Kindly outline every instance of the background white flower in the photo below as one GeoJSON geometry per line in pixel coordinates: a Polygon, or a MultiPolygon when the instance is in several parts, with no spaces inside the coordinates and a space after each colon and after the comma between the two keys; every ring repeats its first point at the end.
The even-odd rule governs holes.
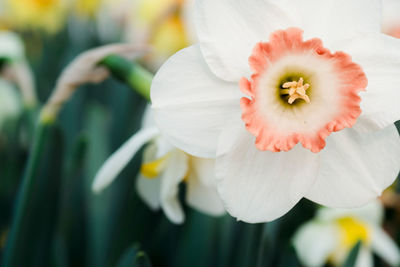
{"type": "Polygon", "coordinates": [[[179,200],[179,185],[184,181],[187,185],[186,195],[185,198],[188,205],[200,211],[210,215],[217,216],[221,215],[225,213],[222,203],[217,193],[214,174],[214,160],[195,157],[191,156],[171,145],[159,132],[154,123],[153,115],[150,109],[147,110],[143,120],[143,126],[141,130],[135,134],[117,151],[106,161],[99,171],[95,178],[93,185],[93,190],[98,193],[110,184],[139,150],[148,143],[144,151],[141,169],[137,179],[137,186],[138,194],[148,206],[154,210],[158,210],[161,207],[169,219],[174,223],[181,224],[184,220],[184,213],[179,200]]]}
{"type": "Polygon", "coordinates": [[[339,209],[321,208],[317,213],[314,219],[300,227],[294,238],[294,244],[298,257],[305,266],[313,267],[322,266],[329,261],[337,266],[339,266],[344,263],[351,249],[355,246],[358,241],[362,242],[356,263],[356,267],[365,267],[374,266],[373,263],[372,253],[375,253],[391,266],[397,266],[400,262],[400,250],[390,236],[385,233],[381,226],[383,218],[383,214],[384,210],[382,205],[379,201],[375,201],[361,208],[343,210],[339,209]]]}

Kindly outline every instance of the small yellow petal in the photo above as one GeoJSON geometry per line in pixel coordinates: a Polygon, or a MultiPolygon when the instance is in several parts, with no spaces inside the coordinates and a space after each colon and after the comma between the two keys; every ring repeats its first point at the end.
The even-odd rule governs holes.
{"type": "Polygon", "coordinates": [[[150,162],[144,163],[141,166],[141,167],[140,171],[143,176],[150,179],[157,178],[162,171],[165,167],[166,166],[167,158],[168,155],[165,156],[150,162]]]}
{"type": "Polygon", "coordinates": [[[359,240],[365,244],[369,244],[371,237],[371,233],[370,229],[367,224],[355,218],[349,217],[344,217],[337,220],[341,233],[340,240],[341,240],[340,244],[341,248],[346,249],[346,250],[351,249],[359,240]]]}

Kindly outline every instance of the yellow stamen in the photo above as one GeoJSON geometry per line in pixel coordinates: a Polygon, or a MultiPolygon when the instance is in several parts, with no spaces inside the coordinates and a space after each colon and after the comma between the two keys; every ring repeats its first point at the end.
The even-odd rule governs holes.
{"type": "Polygon", "coordinates": [[[350,217],[344,217],[337,220],[341,232],[340,245],[343,249],[347,250],[350,249],[359,241],[363,242],[365,244],[369,244],[371,236],[370,235],[370,230],[368,226],[363,222],[354,218],[350,217]]]}
{"type": "Polygon", "coordinates": [[[165,156],[150,162],[144,163],[141,166],[141,167],[140,171],[143,176],[150,179],[157,178],[164,168],[166,164],[167,158],[168,155],[165,156]]]}
{"type": "Polygon", "coordinates": [[[306,95],[306,90],[309,89],[310,85],[308,83],[304,84],[304,79],[301,77],[297,83],[297,81],[287,82],[282,85],[282,88],[285,88],[281,90],[281,95],[289,95],[288,102],[289,104],[293,104],[295,100],[299,99],[303,99],[306,103],[310,103],[310,100],[307,94],[306,95]]]}

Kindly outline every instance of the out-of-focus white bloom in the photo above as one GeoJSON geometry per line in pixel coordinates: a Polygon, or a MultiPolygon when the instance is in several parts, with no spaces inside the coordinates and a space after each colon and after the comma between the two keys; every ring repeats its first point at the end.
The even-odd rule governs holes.
{"type": "Polygon", "coordinates": [[[164,136],[175,146],[194,156],[216,158],[216,172],[218,191],[229,213],[240,220],[253,223],[271,221],[287,213],[300,199],[305,198],[326,206],[340,208],[352,208],[361,206],[377,198],[396,178],[399,172],[400,136],[393,123],[400,119],[400,106],[397,101],[400,97],[400,41],[381,33],[381,0],[197,0],[195,8],[195,22],[199,43],[176,53],[160,68],[153,81],[151,89],[151,99],[157,125],[164,136]]]}
{"type": "Polygon", "coordinates": [[[7,31],[0,31],[0,58],[16,61],[14,60],[21,60],[23,59],[25,54],[24,51],[24,46],[22,41],[17,34],[7,31]]]}
{"type": "Polygon", "coordinates": [[[362,242],[356,263],[356,267],[373,267],[372,253],[375,253],[392,266],[397,266],[400,262],[400,251],[393,240],[387,235],[381,227],[383,216],[383,206],[379,201],[375,201],[361,208],[353,209],[341,209],[321,208],[314,219],[299,228],[294,238],[294,244],[298,257],[305,266],[312,267],[322,266],[329,261],[339,267],[347,259],[348,254],[358,241],[362,242]]]}
{"type": "Polygon", "coordinates": [[[0,59],[6,60],[7,65],[2,70],[2,76],[6,79],[13,83],[20,89],[25,107],[32,107],[36,105],[37,101],[34,82],[34,78],[31,70],[25,58],[25,50],[24,45],[22,41],[18,35],[12,32],[6,31],[0,31],[0,59]]]}
{"type": "Polygon", "coordinates": [[[8,82],[2,79],[0,79],[0,130],[4,127],[5,123],[9,120],[15,119],[21,112],[22,108],[21,107],[21,103],[20,98],[15,88],[8,82]]]}
{"type": "Polygon", "coordinates": [[[397,38],[400,38],[400,0],[383,0],[383,4],[382,23],[382,31],[385,33],[397,38]]]}
{"type": "Polygon", "coordinates": [[[178,198],[179,184],[184,181],[187,184],[186,201],[190,206],[204,213],[215,216],[222,215],[225,211],[216,190],[214,174],[214,161],[209,159],[200,158],[191,156],[171,145],[159,132],[154,123],[150,110],[147,110],[144,119],[142,129],[134,135],[117,151],[106,161],[97,174],[93,184],[93,190],[98,193],[111,183],[139,150],[147,143],[150,143],[146,147],[144,151],[140,173],[137,179],[137,186],[138,194],[149,207],[156,211],[161,207],[168,218],[174,223],[178,224],[184,222],[184,213],[178,198]]]}

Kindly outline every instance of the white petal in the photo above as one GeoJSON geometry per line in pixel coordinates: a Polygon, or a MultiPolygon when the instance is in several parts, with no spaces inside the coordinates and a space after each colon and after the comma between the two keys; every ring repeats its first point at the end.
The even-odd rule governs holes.
{"type": "Polygon", "coordinates": [[[218,155],[216,162],[216,170],[218,189],[221,197],[229,213],[240,220],[253,223],[273,220],[287,213],[304,195],[313,184],[317,174],[318,164],[318,154],[313,153],[298,145],[289,152],[280,152],[260,151],[255,146],[255,138],[246,130],[243,121],[229,124],[224,130],[219,140],[218,155]]]}
{"type": "Polygon", "coordinates": [[[217,138],[226,119],[233,111],[240,110],[239,100],[241,95],[238,84],[225,82],[215,77],[209,70],[200,53],[198,46],[193,46],[182,50],[170,58],[157,73],[153,81],[151,91],[152,107],[155,113],[155,118],[158,126],[163,134],[172,144],[185,151],[196,156],[208,158],[215,157],[217,138]]]}
{"type": "Polygon", "coordinates": [[[179,187],[180,182],[184,179],[188,170],[188,158],[186,154],[177,150],[169,154],[168,159],[167,166],[159,179],[161,179],[161,205],[167,217],[174,223],[178,224],[183,223],[184,219],[184,214],[181,206],[178,199],[179,187]]]}
{"type": "Polygon", "coordinates": [[[355,264],[355,267],[372,267],[374,266],[373,261],[373,256],[370,250],[367,248],[363,246],[362,246],[359,251],[355,264]]]}
{"type": "Polygon", "coordinates": [[[111,183],[139,150],[140,150],[143,145],[159,134],[158,128],[148,128],[139,131],[135,134],[127,141],[115,152],[110,156],[97,173],[92,186],[92,190],[97,193],[101,191],[111,183]]]}
{"type": "Polygon", "coordinates": [[[194,9],[195,4],[195,0],[186,0],[183,2],[182,13],[182,19],[184,23],[185,32],[189,40],[189,43],[194,44],[192,43],[197,43],[198,41],[195,24],[194,20],[194,16],[195,8],[194,9]]]}
{"type": "Polygon", "coordinates": [[[384,189],[391,185],[399,173],[400,141],[399,135],[395,126],[391,125],[383,130],[364,134],[360,134],[353,129],[346,129],[333,134],[327,138],[327,144],[324,150],[320,152],[321,159],[318,177],[315,183],[307,194],[306,197],[313,201],[330,207],[343,208],[352,208],[361,206],[371,201],[380,195],[384,189]]]}
{"type": "Polygon", "coordinates": [[[270,33],[275,30],[287,28],[290,21],[285,12],[272,3],[264,0],[201,0],[196,1],[195,12],[195,22],[202,52],[206,61],[214,73],[222,79],[229,81],[238,81],[241,77],[249,74],[249,70],[248,59],[251,54],[253,48],[258,42],[268,40],[270,33]]]}
{"type": "Polygon", "coordinates": [[[215,167],[214,160],[194,157],[189,157],[189,171],[187,179],[187,194],[186,198],[189,205],[196,209],[208,214],[216,216],[224,214],[225,210],[216,188],[215,167]]]}
{"type": "MultiPolygon", "coordinates": [[[[139,196],[151,209],[156,210],[160,209],[161,182],[161,178],[163,169],[160,169],[161,173],[155,176],[150,178],[145,176],[140,172],[136,181],[136,188],[139,196]]],[[[142,159],[142,163],[148,163],[153,162],[160,159],[157,155],[158,151],[157,140],[161,138],[159,137],[154,138],[151,143],[147,145],[143,153],[142,159]]]]}
{"type": "Polygon", "coordinates": [[[154,117],[154,113],[151,108],[151,105],[147,105],[143,114],[142,121],[142,128],[149,128],[156,127],[156,123],[154,117]]]}
{"type": "MultiPolygon", "coordinates": [[[[175,149],[177,149],[163,136],[161,135],[154,139],[154,152],[146,162],[149,162],[160,158],[164,156],[171,151],[175,149]]],[[[147,128],[156,127],[156,121],[155,123],[154,113],[150,105],[148,105],[145,110],[142,120],[142,128],[147,128]]]]}
{"type": "Polygon", "coordinates": [[[300,1],[296,0],[275,0],[276,4],[285,10],[294,21],[293,26],[302,28],[305,32],[305,38],[312,38],[316,37],[321,39],[329,47],[330,43],[345,36],[350,36],[359,31],[364,32],[369,31],[380,32],[381,28],[381,1],[377,0],[304,0],[300,1]]]}
{"type": "Polygon", "coordinates": [[[361,105],[362,113],[357,122],[354,128],[362,132],[371,131],[384,128],[389,125],[400,119],[400,106],[397,101],[400,97],[400,39],[396,39],[382,34],[375,34],[373,35],[358,35],[350,40],[344,40],[340,46],[342,50],[352,56],[353,61],[361,65],[368,79],[368,86],[365,93],[360,94],[362,98],[361,105]]]}
{"type": "Polygon", "coordinates": [[[293,243],[296,250],[298,256],[303,265],[311,267],[316,267],[323,266],[326,262],[329,257],[338,246],[339,241],[337,228],[334,224],[328,223],[321,223],[317,221],[313,221],[300,227],[297,233],[295,234],[293,243]]]}
{"type": "Polygon", "coordinates": [[[158,210],[160,207],[160,202],[161,182],[161,178],[159,177],[152,178],[150,179],[142,175],[139,175],[136,182],[136,187],[138,194],[143,201],[153,210],[158,210]]]}
{"type": "Polygon", "coordinates": [[[25,55],[24,54],[24,45],[22,41],[18,35],[12,32],[4,31],[0,31],[0,57],[3,58],[7,58],[14,61],[15,60],[17,61],[23,59],[25,55]]]}
{"type": "Polygon", "coordinates": [[[324,221],[333,221],[339,218],[346,217],[354,217],[358,218],[363,221],[369,223],[373,225],[380,225],[382,221],[384,209],[382,203],[377,199],[366,205],[359,208],[347,209],[341,209],[329,208],[325,207],[319,209],[316,216],[319,220],[324,221]]]}
{"type": "Polygon", "coordinates": [[[391,239],[391,237],[386,234],[380,227],[376,226],[373,230],[372,235],[372,245],[371,243],[372,248],[377,255],[378,255],[389,264],[392,266],[398,266],[400,263],[400,251],[398,247],[395,242],[391,239]]]}
{"type": "Polygon", "coordinates": [[[398,0],[383,0],[382,19],[382,28],[383,32],[388,33],[393,30],[397,27],[400,27],[399,11],[400,9],[400,1],[398,0]]]}

